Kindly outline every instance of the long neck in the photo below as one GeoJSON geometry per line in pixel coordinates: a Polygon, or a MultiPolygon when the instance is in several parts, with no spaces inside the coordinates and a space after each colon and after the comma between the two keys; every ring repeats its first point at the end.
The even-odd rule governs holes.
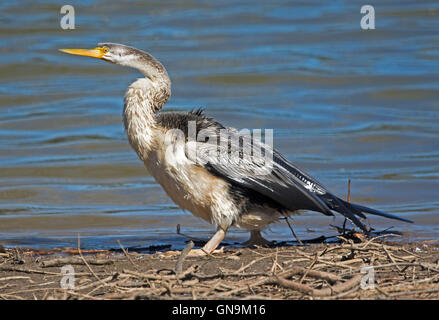
{"type": "Polygon", "coordinates": [[[163,67],[164,72],[161,77],[148,78],[148,77],[139,79],[130,85],[125,95],[125,99],[123,115],[124,123],[128,138],[131,145],[141,159],[144,160],[148,157],[149,152],[154,148],[154,133],[156,132],[157,126],[155,115],[165,104],[168,100],[171,94],[171,85],[170,80],[166,72],[163,67]]]}

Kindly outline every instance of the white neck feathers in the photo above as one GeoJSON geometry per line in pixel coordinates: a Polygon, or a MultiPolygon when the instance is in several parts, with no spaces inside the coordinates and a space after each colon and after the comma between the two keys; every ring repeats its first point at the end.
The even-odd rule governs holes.
{"type": "Polygon", "coordinates": [[[153,81],[147,78],[141,78],[130,85],[125,95],[125,102],[123,114],[124,123],[130,144],[142,160],[146,160],[148,153],[153,149],[154,133],[158,127],[155,119],[155,113],[161,109],[170,97],[171,91],[169,78],[153,81]]]}

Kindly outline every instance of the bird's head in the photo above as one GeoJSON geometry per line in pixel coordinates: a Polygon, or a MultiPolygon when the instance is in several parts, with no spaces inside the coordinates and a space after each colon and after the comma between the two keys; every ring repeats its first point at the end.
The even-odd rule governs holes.
{"type": "Polygon", "coordinates": [[[119,44],[107,43],[100,43],[92,49],[60,49],[60,51],[71,54],[92,57],[107,61],[116,64],[123,65],[127,65],[131,61],[139,58],[138,49],[119,44]]]}
{"type": "Polygon", "coordinates": [[[114,43],[100,43],[92,49],[58,49],[62,52],[77,55],[93,57],[119,65],[125,66],[137,69],[147,76],[149,78],[153,79],[157,77],[161,77],[165,73],[167,77],[166,71],[160,62],[159,62],[148,53],[133,47],[114,43]]]}

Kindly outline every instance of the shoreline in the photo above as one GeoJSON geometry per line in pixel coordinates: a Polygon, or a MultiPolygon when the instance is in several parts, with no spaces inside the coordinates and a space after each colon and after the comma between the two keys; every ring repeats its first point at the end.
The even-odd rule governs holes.
{"type": "Polygon", "coordinates": [[[439,245],[436,240],[401,243],[386,240],[381,237],[360,240],[342,239],[341,243],[318,243],[302,245],[278,246],[270,248],[249,248],[225,247],[223,253],[205,257],[180,257],[180,251],[159,251],[155,253],[140,253],[120,246],[120,250],[80,250],[73,248],[60,248],[57,252],[44,251],[22,248],[0,248],[0,298],[7,300],[35,299],[39,300],[54,299],[74,299],[99,300],[104,299],[201,300],[224,299],[230,300],[251,299],[265,300],[306,299],[439,299],[439,245]]]}

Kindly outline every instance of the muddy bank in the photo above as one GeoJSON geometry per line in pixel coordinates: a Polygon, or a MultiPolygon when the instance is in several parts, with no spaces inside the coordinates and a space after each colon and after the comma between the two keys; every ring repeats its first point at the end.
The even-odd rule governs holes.
{"type": "Polygon", "coordinates": [[[215,256],[199,257],[181,257],[179,252],[157,252],[153,254],[138,253],[127,250],[94,250],[84,251],[73,248],[62,248],[49,252],[18,248],[0,249],[0,299],[214,299],[439,299],[439,246],[436,240],[406,244],[388,241],[382,238],[372,238],[356,243],[350,240],[331,244],[310,244],[302,246],[279,246],[271,248],[225,248],[224,252],[215,256]]]}

